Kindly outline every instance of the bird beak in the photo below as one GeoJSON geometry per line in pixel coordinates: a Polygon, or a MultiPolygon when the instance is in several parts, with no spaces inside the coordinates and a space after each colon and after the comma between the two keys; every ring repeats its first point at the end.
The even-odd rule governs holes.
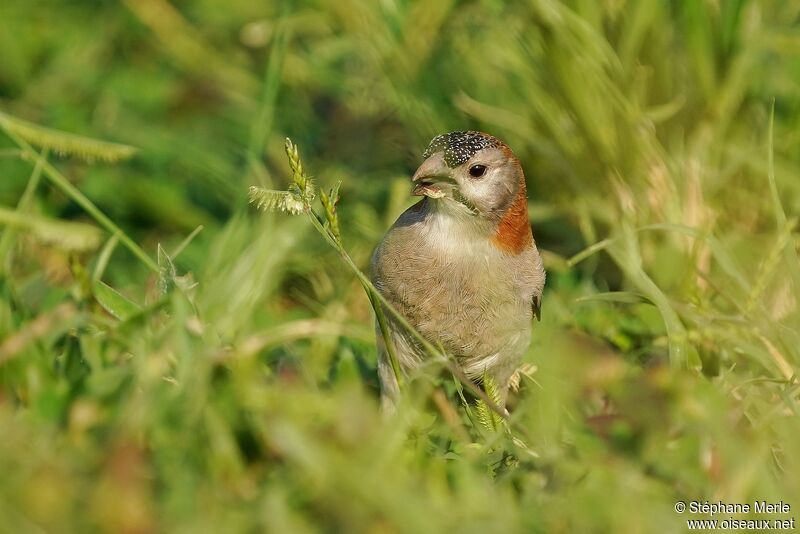
{"type": "Polygon", "coordinates": [[[411,193],[416,196],[427,196],[431,198],[441,198],[445,196],[445,193],[440,186],[445,183],[452,184],[456,183],[451,176],[451,172],[445,163],[443,153],[437,152],[426,159],[417,170],[411,179],[414,186],[411,193]]]}

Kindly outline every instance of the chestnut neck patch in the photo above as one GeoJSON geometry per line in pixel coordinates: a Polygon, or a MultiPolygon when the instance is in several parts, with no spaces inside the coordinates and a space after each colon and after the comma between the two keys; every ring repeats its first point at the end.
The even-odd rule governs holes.
{"type": "Polygon", "coordinates": [[[493,243],[500,249],[511,253],[518,254],[533,244],[532,233],[528,218],[527,201],[527,197],[524,182],[523,180],[514,202],[508,208],[499,222],[495,235],[493,237],[493,243]]]}
{"type": "Polygon", "coordinates": [[[481,150],[487,148],[498,148],[501,144],[497,139],[490,135],[475,131],[456,131],[436,136],[432,139],[428,147],[423,154],[423,158],[427,158],[433,154],[440,151],[444,151],[444,161],[448,167],[453,168],[466,162],[476,153],[481,150]]]}

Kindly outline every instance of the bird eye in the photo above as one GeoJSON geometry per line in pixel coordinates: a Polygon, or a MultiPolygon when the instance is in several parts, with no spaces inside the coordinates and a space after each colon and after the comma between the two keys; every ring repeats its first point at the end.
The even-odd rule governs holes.
{"type": "Polygon", "coordinates": [[[470,167],[469,172],[470,176],[475,177],[473,178],[478,178],[484,175],[487,169],[486,165],[477,164],[470,167]]]}

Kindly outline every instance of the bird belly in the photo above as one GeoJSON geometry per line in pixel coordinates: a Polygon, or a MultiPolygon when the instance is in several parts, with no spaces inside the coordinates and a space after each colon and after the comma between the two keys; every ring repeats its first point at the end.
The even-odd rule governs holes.
{"type": "MultiPolygon", "coordinates": [[[[493,374],[508,369],[512,372],[528,345],[530,337],[530,304],[513,282],[503,275],[509,268],[502,256],[491,250],[447,241],[418,238],[411,240],[406,236],[390,234],[377,252],[373,269],[377,288],[429,342],[441,346],[458,360],[465,372],[472,378],[480,377],[486,371],[493,374]],[[414,247],[406,247],[406,243],[414,243],[414,247]]],[[[412,356],[400,359],[407,366],[425,357],[415,346],[412,356]]],[[[403,344],[414,345],[406,339],[403,344]]]]}

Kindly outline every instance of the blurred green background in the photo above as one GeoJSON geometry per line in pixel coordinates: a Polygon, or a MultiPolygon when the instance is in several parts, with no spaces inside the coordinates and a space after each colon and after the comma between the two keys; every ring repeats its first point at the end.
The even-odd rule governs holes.
{"type": "Polygon", "coordinates": [[[676,500],[743,502],[782,499],[800,511],[798,466],[800,330],[797,214],[800,203],[800,3],[788,0],[418,1],[4,0],[0,6],[0,473],[0,530],[11,532],[291,531],[419,532],[430,531],[684,531],[686,517],[673,511],[676,500]],[[446,375],[417,379],[400,418],[384,419],[379,412],[371,308],[355,277],[303,217],[258,213],[246,203],[248,185],[285,189],[291,177],[283,147],[287,135],[298,145],[306,168],[322,188],[342,180],[339,216],[345,247],[363,271],[383,232],[411,201],[408,180],[431,136],[464,128],[485,130],[508,142],[526,169],[532,225],[549,274],[542,310],[506,432],[493,433],[473,423],[446,375]],[[137,147],[136,155],[115,163],[94,161],[85,140],[70,148],[58,134],[19,121],[137,147]],[[159,263],[155,273],[124,245],[126,239],[159,263]],[[115,238],[91,206],[103,212],[122,230],[115,238]],[[88,198],[89,208],[70,192],[69,183],[88,198]]]}

